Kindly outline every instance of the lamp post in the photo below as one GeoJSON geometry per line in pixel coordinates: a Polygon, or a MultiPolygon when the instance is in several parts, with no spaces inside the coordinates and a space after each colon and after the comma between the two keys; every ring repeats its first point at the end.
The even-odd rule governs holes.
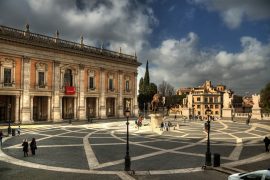
{"type": "Polygon", "coordinates": [[[11,104],[8,104],[8,115],[9,123],[8,130],[8,134],[11,134],[11,125],[10,127],[11,122],[10,117],[11,119],[11,113],[10,115],[11,109],[11,104]]]}
{"type": "Polygon", "coordinates": [[[210,144],[210,116],[212,112],[211,111],[208,106],[207,109],[205,112],[205,114],[206,114],[208,118],[207,123],[207,127],[206,125],[208,137],[207,138],[207,149],[205,163],[206,166],[210,166],[212,165],[211,160],[210,144]]]}
{"type": "Polygon", "coordinates": [[[145,118],[145,101],[144,103],[144,120],[145,118]]]}
{"type": "Polygon", "coordinates": [[[123,170],[128,171],[130,171],[131,162],[129,154],[129,120],[130,112],[128,108],[127,108],[125,112],[125,115],[127,119],[126,126],[127,124],[127,133],[126,144],[126,148],[125,163],[125,169],[123,170]]]}

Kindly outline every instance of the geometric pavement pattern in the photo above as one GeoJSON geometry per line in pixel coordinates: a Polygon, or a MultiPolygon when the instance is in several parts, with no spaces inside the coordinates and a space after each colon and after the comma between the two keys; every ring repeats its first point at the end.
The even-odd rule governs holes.
{"type": "MultiPolygon", "coordinates": [[[[38,125],[28,126],[28,129],[22,127],[22,132],[20,136],[5,138],[0,156],[0,160],[22,166],[64,172],[70,172],[86,174],[113,174],[122,179],[134,179],[124,172],[124,159],[126,148],[126,121],[122,121],[75,125],[64,124],[44,125],[38,125]],[[36,139],[38,148],[36,156],[23,157],[21,142],[26,138],[30,141],[34,136],[36,139]]],[[[129,139],[131,162],[131,167],[136,173],[136,175],[152,175],[165,174],[184,173],[202,171],[201,166],[204,164],[205,158],[207,134],[204,130],[204,121],[177,121],[179,128],[168,131],[161,131],[154,133],[149,130],[149,126],[144,126],[138,130],[135,126],[134,121],[130,121],[129,133],[129,139]]],[[[221,155],[221,160],[222,166],[234,168],[240,165],[267,159],[269,157],[264,151],[263,137],[270,135],[270,126],[254,123],[249,125],[228,121],[220,121],[211,121],[211,130],[210,137],[212,154],[217,153],[221,155]]],[[[171,122],[176,123],[173,119],[169,119],[171,122]]]]}

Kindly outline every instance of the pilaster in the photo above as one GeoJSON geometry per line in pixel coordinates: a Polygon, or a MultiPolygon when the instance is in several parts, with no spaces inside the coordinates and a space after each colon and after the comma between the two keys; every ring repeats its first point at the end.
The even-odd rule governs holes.
{"type": "Polygon", "coordinates": [[[22,90],[23,88],[22,95],[22,104],[21,119],[21,123],[32,123],[31,118],[30,100],[29,90],[30,86],[30,58],[25,56],[22,57],[23,71],[23,75],[22,77],[23,81],[22,90]]]}
{"type": "Polygon", "coordinates": [[[118,98],[118,117],[124,117],[123,112],[123,73],[122,71],[118,71],[118,80],[119,84],[118,82],[119,88],[118,86],[119,91],[118,98]]]}
{"type": "Polygon", "coordinates": [[[79,65],[79,86],[78,103],[78,114],[77,116],[79,120],[85,120],[86,118],[86,112],[85,103],[85,99],[84,88],[85,90],[84,83],[84,65],[79,65]]]}
{"type": "Polygon", "coordinates": [[[134,74],[134,97],[133,98],[134,106],[133,110],[134,108],[134,115],[137,116],[138,116],[139,111],[137,99],[137,77],[138,73],[136,71],[134,74]]]}
{"type": "Polygon", "coordinates": [[[104,68],[100,68],[100,83],[101,87],[100,102],[100,118],[105,119],[107,117],[106,114],[106,106],[105,91],[105,72],[104,68]]]}
{"type": "Polygon", "coordinates": [[[62,121],[61,115],[60,112],[60,99],[59,95],[60,79],[60,66],[59,68],[60,63],[56,61],[54,61],[53,77],[54,91],[53,90],[52,102],[53,106],[52,107],[52,119],[54,122],[61,121],[62,121]]]}

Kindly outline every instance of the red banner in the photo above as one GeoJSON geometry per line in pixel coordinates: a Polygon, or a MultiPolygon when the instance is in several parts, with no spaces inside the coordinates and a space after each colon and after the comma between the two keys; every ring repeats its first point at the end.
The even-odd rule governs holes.
{"type": "Polygon", "coordinates": [[[74,86],[65,86],[65,94],[68,95],[74,95],[76,92],[76,90],[74,86]]]}

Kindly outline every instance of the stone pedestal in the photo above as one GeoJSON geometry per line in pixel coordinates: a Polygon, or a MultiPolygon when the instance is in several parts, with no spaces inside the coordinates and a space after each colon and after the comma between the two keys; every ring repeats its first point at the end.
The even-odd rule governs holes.
{"type": "Polygon", "coordinates": [[[156,130],[155,129],[160,127],[161,123],[163,120],[163,114],[157,113],[155,114],[150,114],[149,116],[151,117],[151,121],[150,122],[152,131],[156,130]]]}
{"type": "Polygon", "coordinates": [[[232,117],[232,109],[230,108],[223,108],[222,111],[222,118],[227,119],[231,119],[232,117]]]}
{"type": "Polygon", "coordinates": [[[254,119],[261,120],[262,119],[261,114],[261,109],[259,108],[254,109],[256,108],[252,108],[252,114],[251,118],[254,119]]]}
{"type": "Polygon", "coordinates": [[[185,108],[187,107],[183,108],[182,109],[182,115],[188,118],[189,118],[190,112],[190,108],[185,108]]]}

